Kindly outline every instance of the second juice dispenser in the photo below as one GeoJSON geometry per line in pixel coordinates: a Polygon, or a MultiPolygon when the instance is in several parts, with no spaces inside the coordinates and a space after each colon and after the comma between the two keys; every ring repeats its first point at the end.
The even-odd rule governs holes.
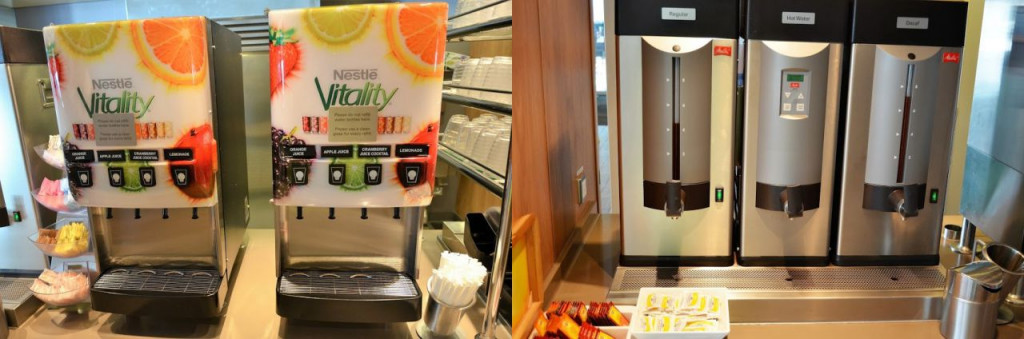
{"type": "Polygon", "coordinates": [[[738,261],[741,265],[762,266],[823,266],[827,264],[832,200],[837,118],[839,107],[843,46],[848,31],[847,22],[848,7],[845,1],[794,0],[784,1],[750,0],[748,4],[745,118],[744,127],[740,245],[738,261]]]}
{"type": "Polygon", "coordinates": [[[412,4],[361,5],[270,11],[271,114],[277,266],[276,308],[279,315],[293,319],[347,322],[403,322],[419,320],[423,295],[416,282],[421,227],[425,219],[425,208],[432,200],[440,115],[447,5],[442,3],[412,4]]]}
{"type": "Polygon", "coordinates": [[[78,204],[89,207],[89,218],[93,227],[99,276],[90,290],[94,310],[138,316],[179,317],[214,317],[223,313],[244,249],[244,233],[248,220],[244,117],[242,102],[240,40],[238,35],[201,16],[50,26],[44,28],[44,39],[51,59],[49,63],[59,130],[63,138],[71,192],[78,204]]]}

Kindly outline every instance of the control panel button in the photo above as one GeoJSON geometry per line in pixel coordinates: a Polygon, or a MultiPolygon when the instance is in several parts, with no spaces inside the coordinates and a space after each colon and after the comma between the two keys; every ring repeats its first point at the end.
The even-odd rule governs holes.
{"type": "Polygon", "coordinates": [[[401,183],[406,187],[410,187],[418,185],[422,181],[423,163],[399,163],[399,175],[401,183]]]}
{"type": "Polygon", "coordinates": [[[364,180],[367,185],[377,185],[381,184],[382,180],[383,173],[383,166],[380,164],[365,164],[364,176],[365,176],[364,180]]]}
{"type": "Polygon", "coordinates": [[[328,170],[329,178],[329,183],[332,185],[344,185],[345,181],[345,177],[346,165],[330,165],[328,170]]]}
{"type": "Polygon", "coordinates": [[[117,167],[108,167],[108,175],[110,186],[115,187],[123,187],[125,182],[124,177],[124,172],[123,168],[117,167]]]}
{"type": "Polygon", "coordinates": [[[792,110],[792,105],[789,103],[784,103],[783,106],[782,110],[785,112],[788,112],[792,110]]]}
{"type": "Polygon", "coordinates": [[[796,104],[796,111],[799,112],[804,112],[805,110],[805,106],[803,103],[800,103],[796,104]]]}
{"type": "Polygon", "coordinates": [[[171,170],[172,174],[172,178],[176,186],[183,187],[189,185],[191,175],[189,167],[172,167],[171,170]]]}
{"type": "Polygon", "coordinates": [[[153,187],[156,185],[155,170],[153,167],[139,167],[139,176],[140,182],[143,187],[153,187]]]}
{"type": "Polygon", "coordinates": [[[72,179],[77,187],[92,187],[93,184],[91,176],[91,172],[90,168],[73,168],[72,171],[72,179]]]}
{"type": "Polygon", "coordinates": [[[292,165],[290,169],[290,180],[293,185],[306,185],[308,182],[308,176],[309,170],[307,166],[303,165],[292,165]]]}

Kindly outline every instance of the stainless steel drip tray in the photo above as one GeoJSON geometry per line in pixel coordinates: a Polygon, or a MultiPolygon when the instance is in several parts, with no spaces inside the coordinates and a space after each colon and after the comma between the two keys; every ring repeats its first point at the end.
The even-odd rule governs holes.
{"type": "Polygon", "coordinates": [[[609,300],[626,305],[634,305],[641,287],[729,287],[730,319],[736,323],[796,322],[904,321],[938,319],[943,295],[945,276],[943,268],[939,266],[915,267],[733,267],[618,267],[608,295],[609,300]]]}
{"type": "Polygon", "coordinates": [[[31,277],[18,277],[0,276],[0,300],[2,300],[2,305],[7,317],[7,324],[16,327],[22,324],[38,310],[42,305],[41,301],[35,298],[29,288],[35,279],[31,277]]]}
{"type": "Polygon", "coordinates": [[[302,270],[285,270],[279,278],[277,288],[277,313],[286,318],[319,321],[350,322],[367,322],[371,323],[416,321],[420,318],[422,295],[418,286],[412,278],[403,273],[389,272],[302,270]]]}
{"type": "Polygon", "coordinates": [[[196,317],[201,318],[218,316],[220,312],[220,292],[223,278],[217,270],[209,269],[119,267],[109,269],[102,273],[92,287],[91,294],[94,309],[106,312],[145,316],[180,317],[196,317]]]}

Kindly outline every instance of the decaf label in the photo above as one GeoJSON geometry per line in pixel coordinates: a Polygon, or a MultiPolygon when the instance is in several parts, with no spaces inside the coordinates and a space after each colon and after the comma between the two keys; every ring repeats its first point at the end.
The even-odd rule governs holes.
{"type": "Polygon", "coordinates": [[[65,152],[65,157],[69,162],[76,163],[91,163],[95,161],[95,155],[94,151],[90,150],[70,150],[65,152]]]}
{"type": "Polygon", "coordinates": [[[377,140],[378,122],[378,110],[375,106],[369,105],[363,106],[338,106],[330,107],[328,111],[329,116],[328,131],[328,141],[332,143],[346,143],[373,142],[377,140]]]}
{"type": "Polygon", "coordinates": [[[131,114],[99,114],[92,116],[93,120],[95,132],[95,140],[97,146],[136,146],[136,132],[135,115],[131,114]]]}
{"type": "Polygon", "coordinates": [[[286,157],[305,159],[312,159],[316,157],[316,151],[315,146],[309,145],[304,146],[288,146],[284,148],[284,152],[286,157]]]}
{"type": "Polygon", "coordinates": [[[362,158],[369,157],[391,157],[391,145],[360,145],[358,149],[358,157],[362,158]]]}
{"type": "Polygon", "coordinates": [[[125,161],[125,150],[110,150],[104,151],[100,150],[102,151],[97,151],[97,157],[100,162],[120,162],[125,161]]]}
{"type": "Polygon", "coordinates": [[[171,149],[164,149],[164,158],[169,161],[188,160],[193,160],[193,153],[192,149],[186,148],[173,148],[171,149]]]}
{"type": "Polygon", "coordinates": [[[398,158],[423,157],[429,156],[429,145],[425,144],[399,144],[395,146],[395,153],[398,158]]]}
{"type": "Polygon", "coordinates": [[[321,158],[349,158],[353,156],[353,146],[349,145],[344,146],[321,146],[321,158]]]}
{"type": "Polygon", "coordinates": [[[159,152],[156,150],[129,150],[129,157],[131,161],[159,161],[159,152]]]}

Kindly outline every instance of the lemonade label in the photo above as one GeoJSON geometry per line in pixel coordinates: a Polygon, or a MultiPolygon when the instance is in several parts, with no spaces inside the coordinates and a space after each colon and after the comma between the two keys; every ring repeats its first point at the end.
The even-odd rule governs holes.
{"type": "Polygon", "coordinates": [[[68,165],[69,173],[91,173],[92,177],[71,181],[71,191],[79,205],[91,207],[134,208],[178,208],[211,206],[217,203],[216,145],[212,124],[212,101],[207,20],[201,16],[49,26],[43,29],[50,76],[60,132],[69,151],[100,152],[106,156],[68,165]],[[187,158],[159,156],[167,149],[186,150],[193,156],[187,158]],[[187,183],[176,184],[173,169],[188,168],[187,183]],[[120,153],[129,156],[111,156],[120,153]]]}
{"type": "Polygon", "coordinates": [[[358,5],[270,11],[270,78],[274,189],[274,204],[288,206],[355,207],[387,207],[424,206],[430,203],[433,191],[440,114],[444,48],[446,41],[447,3],[404,3],[400,4],[358,5]],[[314,147],[320,151],[312,157],[298,157],[288,151],[293,147],[314,147]],[[411,145],[401,150],[418,149],[417,156],[407,156],[409,152],[398,153],[396,145],[411,145]]]}

